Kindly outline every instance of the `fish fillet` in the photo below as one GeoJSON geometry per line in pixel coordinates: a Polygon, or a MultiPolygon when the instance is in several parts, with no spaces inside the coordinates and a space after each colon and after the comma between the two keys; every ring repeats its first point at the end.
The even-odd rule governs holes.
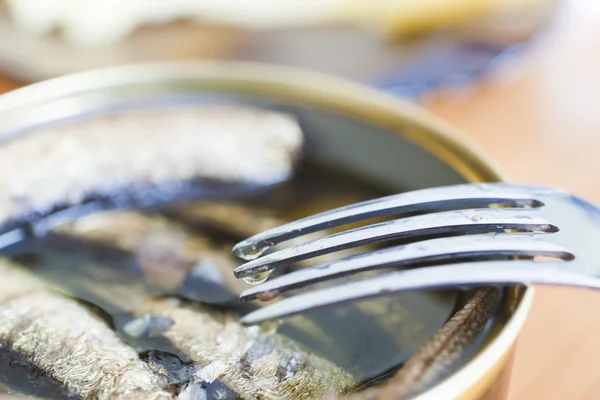
{"type": "Polygon", "coordinates": [[[268,186],[283,182],[291,176],[302,147],[303,139],[301,131],[293,116],[257,109],[222,106],[180,106],[175,108],[136,110],[35,128],[8,139],[0,148],[0,186],[4,188],[0,194],[0,226],[32,221],[61,209],[92,201],[103,207],[147,206],[193,195],[223,196],[232,192],[268,186]]]}
{"type": "Polygon", "coordinates": [[[141,309],[148,313],[168,318],[174,321],[174,325],[162,335],[193,360],[206,365],[203,370],[210,379],[219,379],[244,399],[318,399],[330,391],[342,394],[353,388],[356,383],[350,375],[330,362],[305,350],[294,342],[278,334],[262,333],[256,329],[242,327],[233,315],[215,312],[197,305],[183,305],[176,301],[164,301],[154,302],[148,301],[141,309]]]}
{"type": "MultiPolygon", "coordinates": [[[[132,212],[121,211],[92,215],[58,229],[58,232],[89,241],[106,244],[139,254],[140,247],[153,247],[156,253],[172,253],[167,257],[156,257],[168,260],[162,264],[162,275],[178,275],[180,270],[177,265],[182,258],[201,259],[209,247],[208,239],[199,232],[187,232],[178,224],[159,217],[132,212]],[[165,246],[160,245],[162,241],[158,240],[156,245],[152,246],[146,237],[156,236],[167,238],[177,238],[173,241],[165,240],[165,246]]],[[[419,294],[413,293],[382,299],[375,302],[363,302],[353,305],[354,311],[364,316],[361,320],[361,324],[373,324],[370,334],[376,331],[382,333],[386,331],[388,335],[379,337],[380,344],[388,340],[390,346],[396,346],[408,355],[411,348],[416,349],[439,327],[426,325],[415,316],[415,302],[419,303],[419,312],[434,311],[433,305],[419,294]]],[[[235,231],[226,222],[227,209],[231,211],[230,216],[236,213],[249,214],[253,210],[241,205],[231,204],[221,205],[214,203],[191,205],[198,213],[189,218],[200,217],[208,219],[221,227],[235,231]],[[203,206],[212,211],[201,210],[203,206]]],[[[303,331],[313,337],[329,339],[330,335],[308,317],[294,324],[295,328],[303,331]]],[[[172,319],[172,316],[146,309],[147,304],[141,304],[135,307],[138,311],[172,319]]],[[[220,270],[218,274],[231,278],[234,262],[220,270]]],[[[447,295],[437,301],[447,301],[450,313],[453,296],[447,295]]],[[[158,270],[150,262],[143,266],[145,272],[158,270]]],[[[354,331],[367,332],[363,327],[347,326],[354,331]]],[[[329,345],[333,350],[340,347],[341,343],[335,341],[329,345]]],[[[119,297],[104,292],[102,298],[119,297]]],[[[125,296],[129,289],[123,286],[121,296],[125,296]]],[[[383,364],[376,363],[373,368],[383,368],[383,364]]],[[[225,328],[214,326],[216,333],[225,328]]],[[[244,283],[241,288],[234,287],[233,291],[246,288],[244,283]]],[[[95,284],[89,290],[98,291],[95,284]]],[[[206,308],[202,313],[211,313],[206,308]]],[[[385,358],[390,354],[379,354],[385,358]]],[[[211,362],[204,357],[203,362],[211,362]]],[[[205,324],[199,320],[197,324],[205,324]]],[[[245,334],[241,330],[238,335],[245,334]]],[[[118,289],[112,286],[113,291],[118,289]]]]}
{"type": "MultiPolygon", "coordinates": [[[[356,387],[356,381],[352,376],[333,363],[307,350],[285,336],[242,326],[237,315],[229,312],[173,298],[154,297],[148,286],[135,276],[124,277],[121,271],[107,268],[106,261],[97,259],[80,265],[66,264],[55,268],[64,268],[63,274],[44,276],[44,265],[37,265],[36,270],[49,284],[68,294],[79,295],[87,292],[87,300],[106,309],[129,315],[136,322],[134,326],[136,332],[152,331],[135,325],[145,322],[159,321],[164,330],[152,333],[154,338],[159,337],[166,340],[170,345],[195,363],[203,366],[200,377],[208,381],[217,379],[244,399],[309,399],[318,398],[332,390],[340,395],[356,387]],[[98,271],[103,271],[105,275],[98,275],[98,271]]],[[[124,250],[137,251],[141,238],[161,232],[166,237],[180,228],[164,219],[131,212],[122,211],[89,216],[81,220],[58,229],[61,235],[69,234],[73,238],[114,246],[124,250]]],[[[172,250],[170,261],[162,264],[167,274],[170,270],[177,275],[179,267],[173,267],[173,262],[188,257],[193,260],[204,256],[209,244],[200,238],[182,236],[183,241],[172,250]]],[[[140,263],[144,273],[154,274],[153,267],[146,263],[140,263]]],[[[59,242],[52,242],[57,252],[65,252],[67,248],[57,248],[59,242]]]]}
{"type": "Polygon", "coordinates": [[[247,285],[234,277],[233,270],[238,264],[229,254],[229,246],[225,248],[216,244],[205,235],[197,232],[190,232],[183,226],[158,216],[151,216],[131,211],[116,211],[90,215],[64,226],[57,228],[55,232],[67,235],[71,238],[108,246],[133,254],[142,271],[144,283],[162,288],[170,294],[179,294],[192,299],[212,303],[237,303],[239,294],[247,285]]]}
{"type": "Polygon", "coordinates": [[[408,399],[426,390],[453,372],[460,361],[465,358],[465,353],[474,343],[483,331],[499,305],[502,297],[502,290],[497,287],[488,287],[474,292],[459,311],[453,317],[449,319],[439,331],[422,345],[419,349],[385,385],[362,392],[343,397],[342,400],[401,400],[408,399]]]}
{"type": "Polygon", "coordinates": [[[32,366],[63,385],[67,391],[76,397],[102,399],[172,399],[173,395],[163,390],[164,382],[151,373],[132,348],[123,343],[109,327],[76,302],[47,290],[44,284],[17,266],[5,260],[0,261],[0,343],[8,350],[25,357],[32,366]]]}

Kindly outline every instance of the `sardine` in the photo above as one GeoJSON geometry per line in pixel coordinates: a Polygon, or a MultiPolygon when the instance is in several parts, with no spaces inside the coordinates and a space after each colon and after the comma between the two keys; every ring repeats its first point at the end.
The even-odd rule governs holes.
{"type": "MultiPolygon", "coordinates": [[[[219,297],[205,288],[211,286],[223,290],[222,302],[234,301],[242,285],[230,272],[236,264],[220,245],[167,220],[139,213],[96,214],[57,231],[56,240],[67,239],[132,254],[134,263],[123,270],[105,271],[113,266],[108,261],[82,257],[80,266],[72,258],[59,273],[41,268],[34,273],[0,260],[0,343],[76,397],[107,398],[173,398],[174,392],[163,374],[135,352],[144,338],[163,340],[174,351],[192,362],[184,375],[180,397],[203,396],[205,382],[222,383],[245,399],[315,399],[331,392],[336,398],[356,389],[357,379],[334,363],[319,356],[281,334],[240,326],[237,314],[163,295],[175,294],[201,301],[214,301],[219,297]],[[83,305],[52,290],[90,301],[116,315],[115,326],[129,345],[121,341],[115,331],[83,305]],[[193,285],[202,281],[205,292],[193,285]]],[[[1,183],[6,189],[0,197],[0,230],[29,222],[28,231],[40,236],[82,214],[106,208],[155,206],[189,196],[224,197],[279,184],[290,177],[302,150],[302,133],[292,117],[270,112],[229,107],[195,106],[92,117],[86,120],[36,129],[11,138],[0,149],[1,183]]],[[[406,363],[391,381],[391,388],[379,387],[361,392],[360,397],[401,398],[420,392],[447,374],[483,330],[500,296],[488,289],[476,293],[469,302],[406,363]]],[[[238,205],[213,203],[206,209],[181,208],[181,218],[219,227],[223,233],[243,238],[291,219],[332,207],[325,195],[323,206],[312,200],[308,206],[318,205],[317,209],[296,208],[284,215],[266,212],[263,216],[238,205]]],[[[409,312],[391,300],[373,307],[359,303],[356,308],[371,314],[384,319],[384,329],[392,332],[404,318],[407,329],[412,329],[409,312]],[[395,318],[385,318],[392,311],[395,318]]],[[[414,351],[403,345],[412,333],[385,337],[404,351],[414,351]]],[[[323,319],[339,324],[330,314],[323,314],[315,329],[323,328],[323,319]]],[[[416,335],[422,339],[429,334],[425,329],[416,335]]]]}
{"type": "Polygon", "coordinates": [[[174,396],[163,389],[165,384],[147,368],[133,349],[122,342],[108,326],[76,302],[50,291],[45,284],[29,273],[10,262],[1,259],[0,266],[0,347],[3,351],[14,352],[40,374],[62,385],[70,398],[123,399],[170,399],[174,396]]]}
{"type": "MultiPolygon", "coordinates": [[[[477,290],[468,298],[464,305],[442,326],[438,332],[425,342],[413,356],[383,385],[355,394],[344,396],[342,400],[399,400],[408,399],[426,390],[442,379],[448,376],[465,357],[468,350],[480,336],[499,306],[502,296],[502,290],[496,286],[477,290]]],[[[333,395],[332,399],[339,397],[333,395]]]]}
{"type": "Polygon", "coordinates": [[[120,211],[89,215],[70,224],[57,228],[55,232],[67,235],[84,246],[86,241],[124,251],[134,256],[133,264],[140,267],[142,281],[157,288],[164,294],[177,294],[190,299],[214,304],[237,303],[239,294],[246,286],[243,282],[235,278],[232,271],[239,264],[228,254],[230,247],[214,243],[207,235],[190,232],[182,225],[158,216],[150,216],[136,212],[120,211]]]}
{"type": "Polygon", "coordinates": [[[339,394],[347,392],[356,385],[355,380],[347,373],[327,360],[309,352],[296,343],[276,333],[262,333],[257,329],[247,328],[240,325],[236,316],[225,313],[219,313],[198,305],[185,305],[175,300],[149,301],[139,308],[145,312],[171,319],[175,324],[162,335],[175,347],[196,362],[206,365],[198,372],[199,376],[208,381],[219,379],[244,399],[306,399],[319,398],[332,389],[339,394]]]}
{"type": "MultiPolygon", "coordinates": [[[[176,207],[177,213],[190,212],[186,224],[182,223],[184,213],[174,221],[155,215],[148,215],[132,211],[123,211],[99,213],[91,215],[55,229],[56,233],[65,234],[76,240],[90,241],[125,251],[134,255],[136,261],[141,267],[144,282],[191,299],[214,304],[237,303],[239,294],[247,288],[247,284],[233,276],[233,271],[240,263],[230,255],[231,242],[227,241],[223,244],[218,244],[207,235],[216,231],[237,242],[240,232],[242,235],[281,225],[284,219],[270,216],[268,210],[254,210],[244,205],[232,203],[200,202],[202,203],[176,207]],[[190,226],[196,228],[191,232],[190,226]]],[[[322,262],[355,254],[360,250],[351,249],[316,258],[322,262]]],[[[323,233],[318,233],[290,242],[292,244],[319,237],[323,233]]],[[[296,266],[308,266],[315,261],[311,260],[307,262],[299,262],[296,266]]]]}
{"type": "MultiPolygon", "coordinates": [[[[239,322],[239,316],[233,313],[173,298],[157,297],[138,276],[125,274],[119,269],[110,270],[110,266],[94,259],[82,260],[80,265],[73,265],[68,262],[55,268],[65,268],[62,273],[44,270],[43,259],[36,266],[36,273],[58,290],[94,303],[114,314],[129,317],[115,320],[120,332],[134,332],[134,337],[130,337],[132,344],[139,340],[139,335],[152,332],[152,338],[165,340],[170,347],[201,367],[195,375],[198,380],[210,382],[217,379],[243,399],[306,399],[319,398],[330,390],[340,394],[350,391],[357,383],[354,377],[332,362],[313,353],[294,341],[280,334],[243,327],[239,322]]],[[[128,212],[116,212],[103,215],[104,221],[99,220],[101,215],[93,215],[59,229],[61,237],[47,237],[58,253],[69,251],[58,242],[68,233],[81,244],[87,241],[114,245],[122,249],[137,250],[139,246],[137,241],[155,229],[161,232],[174,226],[161,219],[128,212]],[[122,226],[117,222],[122,218],[122,226]]],[[[184,240],[173,255],[174,259],[186,253],[183,248],[199,250],[184,240]]],[[[189,251],[190,257],[202,256],[202,252],[189,251]]],[[[171,263],[163,263],[164,271],[171,271],[171,263]]],[[[142,263],[142,271],[149,265],[142,263]]]]}
{"type": "MultiPolygon", "coordinates": [[[[147,315],[172,321],[168,328],[160,331],[157,336],[166,340],[170,345],[195,363],[203,366],[196,376],[201,380],[211,381],[218,379],[243,399],[301,399],[318,398],[328,391],[333,389],[337,394],[345,393],[356,386],[355,379],[336,365],[304,349],[292,341],[278,334],[262,333],[256,329],[243,327],[238,321],[239,317],[230,313],[213,309],[196,304],[190,304],[174,298],[153,299],[139,286],[129,284],[121,286],[107,286],[100,283],[86,287],[95,302],[113,309],[117,308],[136,319],[147,315]]],[[[62,287],[65,291],[70,289],[62,287]]]]}
{"type": "Polygon", "coordinates": [[[186,197],[222,197],[279,184],[289,178],[300,155],[303,141],[302,133],[294,117],[269,111],[238,107],[204,105],[138,110],[90,117],[86,119],[31,129],[8,139],[0,148],[0,186],[4,188],[0,196],[0,227],[7,229],[23,223],[36,223],[29,228],[40,235],[55,225],[96,209],[132,206],[146,207],[186,197]],[[49,215],[56,216],[42,223],[41,218],[49,215]],[[71,213],[56,213],[72,207],[71,213]]]}
{"type": "Polygon", "coordinates": [[[451,373],[456,367],[459,361],[464,360],[467,351],[478,338],[498,308],[502,297],[502,290],[498,287],[492,286],[475,292],[453,317],[410,358],[391,381],[391,385],[384,391],[382,399],[406,399],[429,388],[451,373]]]}
{"type": "MultiPolygon", "coordinates": [[[[332,341],[327,348],[327,354],[346,367],[356,367],[347,358],[361,359],[374,370],[383,371],[393,366],[392,359],[399,363],[413,351],[440,326],[425,323],[414,315],[419,311],[435,315],[449,313],[452,308],[453,294],[440,294],[435,296],[419,293],[408,293],[403,295],[379,300],[375,302],[363,302],[323,313],[316,313],[306,318],[290,321],[294,329],[322,342],[332,341]],[[380,346],[366,345],[360,334],[373,334],[377,331],[380,346]],[[389,348],[398,348],[398,353],[394,355],[389,354],[389,348]],[[335,355],[334,351],[345,353],[335,355]],[[443,308],[440,303],[447,304],[443,308]]],[[[158,284],[163,277],[180,275],[181,268],[177,265],[192,265],[198,260],[207,260],[217,253],[210,252],[210,239],[200,233],[187,231],[180,224],[151,215],[122,211],[93,215],[57,229],[59,233],[91,243],[110,245],[135,254],[142,267],[148,284],[147,274],[157,274],[158,278],[153,280],[158,284]],[[162,263],[144,262],[139,250],[149,248],[162,263]],[[157,237],[155,246],[148,238],[157,237]]],[[[197,279],[204,279],[225,285],[228,279],[213,280],[212,276],[231,278],[235,262],[228,258],[231,264],[209,262],[217,271],[207,270],[199,274],[197,279]]],[[[152,312],[147,315],[138,315],[139,319],[130,328],[150,332],[151,328],[141,328],[152,312]]],[[[245,284],[240,288],[232,286],[237,282],[229,282],[227,292],[236,298],[239,289],[245,289],[245,284]]],[[[201,300],[202,286],[196,285],[196,293],[189,293],[185,297],[201,300]]],[[[229,204],[221,209],[235,208],[241,212],[252,213],[245,206],[229,204]]],[[[81,267],[68,267],[71,274],[82,273],[81,267]]],[[[58,248],[59,244],[49,244],[65,252],[73,252],[69,247],[58,248]]],[[[121,296],[125,296],[129,289],[123,286],[121,296]]],[[[156,318],[157,323],[151,326],[164,325],[156,318]]],[[[207,208],[220,208],[214,204],[207,208]]],[[[214,302],[209,294],[207,301],[214,302]]],[[[367,370],[363,369],[359,374],[365,374],[367,370]]],[[[111,297],[108,293],[102,297],[111,297]]],[[[112,285],[111,290],[118,290],[112,285]]],[[[91,291],[99,289],[90,287],[91,291]]]]}
{"type": "MultiPolygon", "coordinates": [[[[62,265],[50,268],[63,268],[64,272],[53,275],[44,269],[44,263],[51,262],[42,258],[32,265],[38,275],[58,289],[77,297],[82,297],[114,314],[126,314],[127,318],[116,321],[117,328],[133,344],[144,337],[165,340],[173,350],[182,354],[199,366],[195,379],[199,381],[219,380],[243,398],[250,398],[257,393],[266,398],[317,398],[331,392],[337,396],[355,389],[357,379],[335,365],[281,335],[239,326],[237,315],[208,307],[171,298],[153,298],[153,293],[143,281],[160,286],[169,274],[180,277],[169,282],[172,287],[178,287],[197,259],[215,246],[208,237],[194,233],[177,223],[152,215],[121,211],[92,215],[56,230],[58,236],[45,239],[58,255],[69,254],[70,259],[62,265]],[[136,255],[139,270],[127,272],[111,266],[112,258],[101,258],[93,246],[114,248],[136,255]],[[81,258],[78,265],[77,253],[92,254],[91,258],[81,258]]],[[[435,331],[416,322],[411,315],[410,300],[397,302],[391,298],[386,302],[357,304],[357,309],[369,316],[362,321],[384,325],[371,329],[385,329],[396,334],[390,337],[403,352],[409,351],[416,337],[424,339],[435,331]]],[[[437,376],[436,367],[427,365],[407,387],[417,391],[437,376]]],[[[445,354],[446,347],[436,349],[442,355],[436,361],[442,363],[459,354],[464,354],[464,348],[445,354]]],[[[225,268],[218,273],[227,276],[233,265],[219,264],[225,268]]],[[[337,312],[328,316],[331,324],[339,324],[337,312]]],[[[421,311],[428,304],[416,299],[421,311]]],[[[455,333],[459,336],[465,333],[458,329],[455,333]]],[[[409,363],[416,364],[414,356],[409,363]]],[[[358,326],[348,327],[354,331],[358,326]]],[[[314,329],[324,328],[321,324],[314,329]]]]}
{"type": "MultiPolygon", "coordinates": [[[[90,245],[97,250],[101,245],[122,250],[134,256],[131,264],[139,264],[142,281],[158,290],[158,294],[176,294],[185,298],[210,304],[229,305],[239,308],[239,294],[248,287],[246,283],[234,277],[233,271],[239,264],[230,254],[231,245],[216,244],[202,231],[189,231],[179,220],[172,221],[159,216],[127,211],[114,211],[87,216],[67,225],[58,228],[54,231],[74,241],[73,246],[83,246],[90,245]]],[[[212,214],[220,216],[211,220],[221,229],[228,230],[230,226],[240,226],[236,223],[228,226],[224,215],[220,215],[218,210],[226,211],[231,209],[245,215],[252,215],[252,210],[242,205],[228,204],[221,207],[215,203],[208,203],[207,208],[216,211],[212,214]]],[[[295,327],[311,336],[326,337],[320,329],[309,321],[305,321],[295,327]]],[[[194,205],[193,208],[200,211],[203,207],[194,205]]],[[[330,348],[336,344],[331,342],[330,348]]]]}
{"type": "MultiPolygon", "coordinates": [[[[135,255],[137,261],[142,267],[142,277],[145,282],[169,290],[186,298],[212,304],[229,304],[238,306],[238,296],[248,285],[242,281],[234,278],[232,271],[239,264],[229,255],[231,245],[217,247],[202,231],[189,231],[180,223],[152,215],[121,211],[91,215],[56,230],[73,238],[118,248],[135,255]]],[[[405,349],[415,348],[439,326],[429,327],[417,322],[414,316],[416,307],[409,304],[419,302],[421,312],[429,311],[434,302],[415,292],[372,302],[361,302],[337,311],[363,314],[362,323],[377,326],[377,330],[385,329],[390,345],[405,349]],[[418,335],[423,338],[417,342],[418,335]]],[[[246,230],[254,229],[253,225],[239,224],[235,221],[228,223],[227,215],[241,214],[249,222],[259,216],[265,216],[269,211],[260,209],[254,214],[252,209],[240,204],[220,204],[203,202],[197,205],[190,205],[190,210],[195,210],[195,216],[190,216],[189,221],[202,216],[202,220],[210,220],[217,227],[232,232],[242,226],[247,226],[246,230]],[[208,210],[213,212],[203,212],[204,206],[208,210]]],[[[307,318],[294,324],[295,328],[312,337],[319,337],[321,341],[338,331],[345,318],[333,318],[315,314],[320,321],[319,326],[307,318]]],[[[344,251],[319,257],[323,262],[354,254],[360,250],[350,249],[344,251]]],[[[296,267],[308,266],[315,261],[298,262],[296,267]]],[[[265,224],[276,224],[274,218],[264,218],[265,224]]],[[[451,304],[452,296],[439,296],[451,304]]],[[[336,339],[334,339],[328,349],[336,348],[336,339]]],[[[356,335],[362,331],[351,325],[356,335]]],[[[352,340],[348,340],[348,345],[353,351],[352,340]]]]}
{"type": "MultiPolygon", "coordinates": [[[[291,205],[279,204],[281,200],[273,200],[277,195],[269,194],[268,199],[260,198],[247,205],[238,202],[206,201],[187,202],[170,207],[163,212],[170,217],[197,230],[205,232],[214,232],[237,242],[259,233],[298,219],[339,207],[367,200],[367,197],[354,194],[335,193],[335,196],[317,192],[308,194],[296,189],[286,188],[289,193],[285,194],[286,200],[293,196],[297,199],[307,196],[306,201],[291,205]],[[261,202],[262,206],[254,203],[261,202]],[[269,204],[272,200],[276,204],[269,204]]],[[[335,233],[339,229],[331,229],[292,240],[286,244],[299,243],[328,234],[335,233]]],[[[360,226],[356,223],[346,225],[343,229],[360,226]]]]}

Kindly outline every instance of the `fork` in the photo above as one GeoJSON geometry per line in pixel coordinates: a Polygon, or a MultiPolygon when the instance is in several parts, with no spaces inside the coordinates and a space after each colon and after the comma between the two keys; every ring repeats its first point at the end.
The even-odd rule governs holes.
{"type": "Polygon", "coordinates": [[[454,185],[408,192],[350,205],[295,221],[258,234],[235,245],[233,254],[248,261],[234,270],[235,277],[257,282],[263,281],[272,270],[322,255],[359,246],[393,240],[393,245],[326,262],[285,274],[248,289],[241,294],[241,300],[270,300],[288,291],[354,274],[381,269],[378,274],[313,289],[271,303],[244,316],[241,323],[249,325],[286,317],[323,307],[413,290],[496,284],[537,284],[564,285],[598,289],[600,285],[600,209],[583,199],[554,188],[498,183],[454,185]],[[381,217],[394,218],[328,235],[265,254],[266,249],[286,241],[322,230],[381,217]]]}

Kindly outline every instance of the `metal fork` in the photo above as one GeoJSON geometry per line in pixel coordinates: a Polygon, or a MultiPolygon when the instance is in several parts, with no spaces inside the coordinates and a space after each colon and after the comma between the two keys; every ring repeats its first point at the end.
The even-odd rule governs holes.
{"type": "Polygon", "coordinates": [[[493,284],[545,284],[600,288],[600,209],[586,201],[560,190],[550,188],[499,183],[458,185],[420,190],[358,203],[309,217],[263,232],[239,243],[233,249],[234,254],[249,261],[237,268],[234,273],[239,278],[250,278],[293,263],[340,250],[390,240],[401,241],[393,246],[375,250],[309,267],[286,274],[251,288],[241,294],[241,300],[261,299],[269,300],[286,291],[352,274],[379,269],[403,269],[307,291],[272,303],[245,316],[241,321],[248,325],[285,317],[322,307],[412,290],[493,284]],[[395,217],[390,220],[343,231],[263,255],[269,247],[313,232],[379,217],[395,217]]]}

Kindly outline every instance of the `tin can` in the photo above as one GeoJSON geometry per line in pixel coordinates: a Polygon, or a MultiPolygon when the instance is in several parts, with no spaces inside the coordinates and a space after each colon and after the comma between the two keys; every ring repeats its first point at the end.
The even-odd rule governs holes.
{"type": "MultiPolygon", "coordinates": [[[[293,69],[254,64],[187,62],[130,66],[82,73],[40,83],[0,96],[0,138],[5,140],[26,129],[67,118],[81,117],[98,110],[134,103],[140,105],[158,102],[192,101],[214,103],[244,104],[281,110],[297,115],[306,131],[309,155],[340,168],[344,168],[399,191],[459,183],[501,181],[504,177],[495,164],[479,149],[449,125],[416,106],[360,85],[317,73],[293,69]]],[[[530,288],[516,286],[508,289],[508,295],[487,338],[475,354],[449,377],[417,396],[418,400],[445,399],[499,400],[506,397],[515,342],[522,327],[531,303],[533,294],[530,288]]]]}

